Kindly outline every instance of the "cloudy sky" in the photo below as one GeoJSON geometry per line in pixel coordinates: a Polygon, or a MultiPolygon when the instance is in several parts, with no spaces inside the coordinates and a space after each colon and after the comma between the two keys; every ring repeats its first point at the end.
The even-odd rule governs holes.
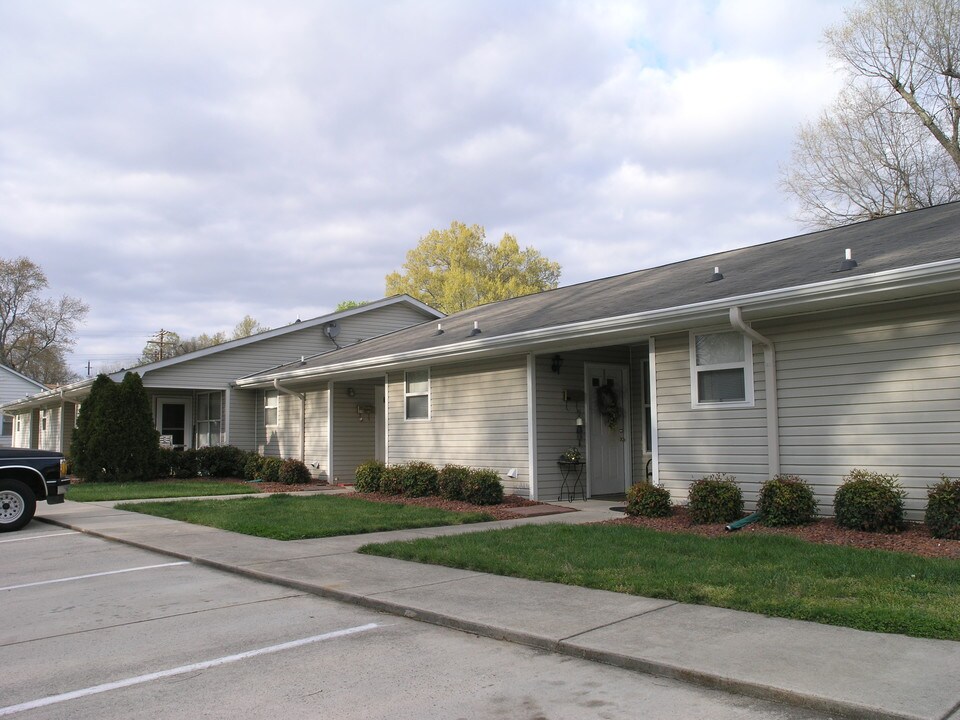
{"type": "Polygon", "coordinates": [[[126,0],[4,0],[0,5],[0,258],[26,255],[45,269],[53,291],[82,298],[91,306],[71,363],[77,372],[137,356],[149,336],[162,326],[186,336],[229,329],[247,313],[272,328],[330,311],[340,300],[382,298],[385,274],[398,268],[421,236],[455,220],[483,225],[492,241],[509,232],[563,265],[563,285],[803,232],[777,182],[799,124],[815,118],[843,83],[820,44],[824,27],[842,20],[845,3],[825,0],[638,0],[630,2],[287,0],[171,0],[131,3],[126,0]]]}

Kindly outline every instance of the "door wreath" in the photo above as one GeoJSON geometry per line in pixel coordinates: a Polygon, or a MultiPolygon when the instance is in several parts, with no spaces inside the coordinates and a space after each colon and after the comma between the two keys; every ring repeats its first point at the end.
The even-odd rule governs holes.
{"type": "Polygon", "coordinates": [[[604,420],[607,426],[612,429],[616,429],[622,415],[622,410],[620,406],[618,394],[613,385],[608,384],[598,386],[596,393],[598,412],[604,420]]]}

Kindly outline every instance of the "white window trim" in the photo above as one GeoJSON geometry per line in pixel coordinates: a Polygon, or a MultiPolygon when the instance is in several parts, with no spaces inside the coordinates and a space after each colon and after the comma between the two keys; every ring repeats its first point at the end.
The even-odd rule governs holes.
{"type": "Polygon", "coordinates": [[[691,409],[700,409],[752,408],[755,404],[753,368],[753,345],[749,337],[741,335],[744,345],[744,360],[740,362],[697,366],[696,351],[696,336],[736,332],[728,328],[689,331],[689,353],[690,375],[691,409]],[[727,370],[728,369],[744,369],[744,379],[745,401],[700,402],[698,376],[701,371],[727,370]]]}
{"type": "Polygon", "coordinates": [[[430,368],[421,368],[404,372],[403,382],[404,404],[404,422],[429,422],[432,418],[432,374],[430,368]],[[427,399],[427,417],[423,418],[411,418],[407,416],[408,408],[407,398],[411,397],[423,397],[425,395],[427,399]],[[417,373],[426,371],[427,377],[427,392],[407,393],[407,377],[409,373],[417,372],[417,373]]]}
{"type": "Polygon", "coordinates": [[[264,421],[264,427],[279,427],[280,414],[279,411],[279,391],[275,390],[265,390],[263,407],[264,411],[263,417],[264,421]],[[276,420],[272,424],[267,422],[266,411],[269,408],[276,408],[276,420]],[[271,397],[274,401],[274,404],[268,404],[271,397]]]}

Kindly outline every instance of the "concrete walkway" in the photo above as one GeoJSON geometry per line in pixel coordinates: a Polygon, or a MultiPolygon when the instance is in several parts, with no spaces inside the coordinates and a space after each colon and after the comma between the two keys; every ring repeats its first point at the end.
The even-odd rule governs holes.
{"type": "Polygon", "coordinates": [[[114,509],[111,503],[76,503],[68,501],[60,506],[42,506],[38,519],[94,535],[329,598],[477,634],[761,698],[804,706],[846,717],[960,720],[960,643],[867,632],[583,588],[504,577],[357,554],[354,550],[367,543],[438,536],[525,524],[550,522],[581,523],[621,516],[610,512],[611,500],[564,503],[580,512],[479,524],[285,542],[247,536],[114,509]]]}

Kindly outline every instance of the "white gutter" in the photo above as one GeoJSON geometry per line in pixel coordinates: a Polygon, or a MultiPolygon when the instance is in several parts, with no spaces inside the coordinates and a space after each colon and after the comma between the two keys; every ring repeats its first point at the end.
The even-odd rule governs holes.
{"type": "Polygon", "coordinates": [[[305,463],[305,425],[306,403],[306,397],[305,393],[298,393],[281,385],[279,379],[273,379],[273,386],[278,392],[295,397],[300,399],[301,403],[300,432],[300,461],[305,463]]]}
{"type": "Polygon", "coordinates": [[[792,304],[842,300],[855,296],[909,289],[939,282],[960,283],[960,258],[843,279],[825,281],[796,287],[747,294],[686,305],[536,329],[485,339],[481,336],[438,348],[425,348],[381,356],[288,371],[271,376],[240,378],[235,383],[241,387],[266,387],[274,378],[291,379],[318,376],[330,376],[360,370],[382,370],[393,366],[490,353],[528,343],[582,340],[595,336],[641,330],[651,333],[665,326],[679,326],[690,322],[707,323],[727,319],[730,305],[748,306],[753,310],[773,310],[792,304]]]}
{"type": "Polygon", "coordinates": [[[778,406],[778,387],[776,371],[776,353],[773,341],[757,332],[743,321],[741,309],[738,305],[729,308],[729,317],[731,325],[740,332],[763,346],[765,375],[767,430],[768,462],[768,477],[772,478],[780,473],[779,411],[778,406]]]}

